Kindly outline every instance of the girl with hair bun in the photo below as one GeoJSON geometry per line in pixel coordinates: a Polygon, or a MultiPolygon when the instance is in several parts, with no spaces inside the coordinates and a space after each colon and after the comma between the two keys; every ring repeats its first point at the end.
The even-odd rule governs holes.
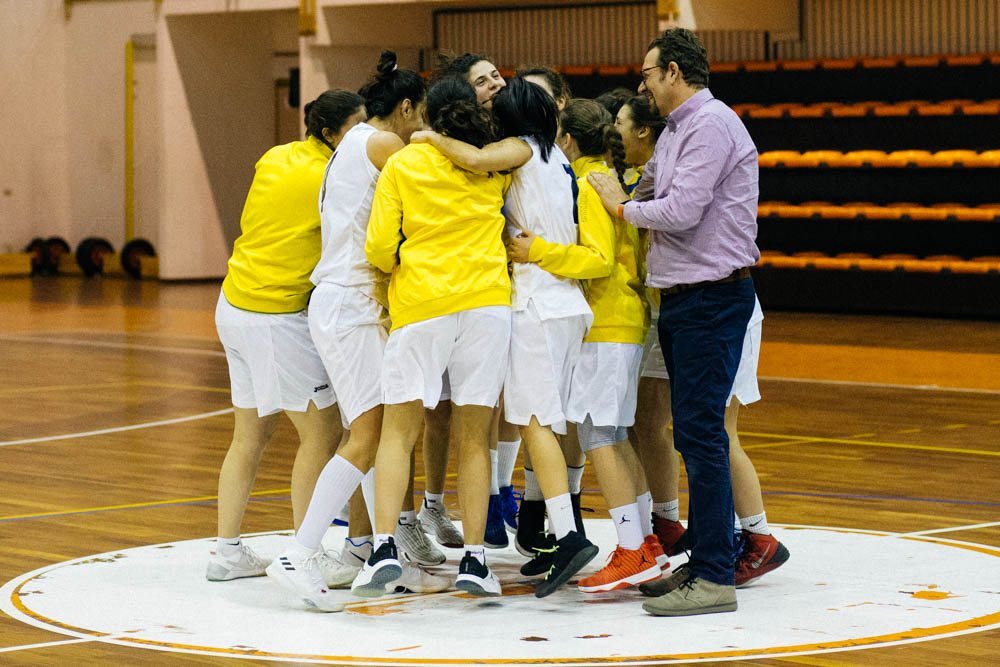
{"type": "Polygon", "coordinates": [[[628,442],[627,428],[634,423],[637,386],[643,347],[649,325],[649,311],[643,284],[645,250],[636,229],[609,215],[586,177],[591,172],[609,174],[603,155],[612,154],[618,174],[625,172],[623,143],[606,108],[591,100],[572,100],[561,113],[557,143],[570,161],[577,177],[580,245],[561,245],[529,233],[511,241],[514,262],[535,262],[542,268],[559,275],[584,279],[584,290],[595,320],[583,342],[580,358],[573,371],[567,408],[568,419],[576,424],[580,447],[594,466],[618,534],[619,544],[605,568],[578,583],[584,592],[611,590],[659,578],[665,558],[652,531],[640,522],[637,490],[630,473],[635,457],[628,442]]]}
{"type": "Polygon", "coordinates": [[[235,420],[233,438],[219,475],[218,539],[205,573],[210,582],[263,575],[268,563],[240,541],[240,526],[259,461],[283,410],[299,432],[300,444],[292,471],[292,502],[294,526],[301,524],[315,481],[341,434],[339,414],[324,366],[310,338],[306,309],[313,286],[308,278],[321,256],[321,222],[316,203],[328,159],[345,134],[365,116],[362,97],[346,91],[330,89],[305,106],[306,139],[270,148],[258,161],[240,221],[241,235],[235,242],[217,306],[216,327],[227,356],[235,420]]]}
{"type": "MultiPolygon", "coordinates": [[[[359,90],[369,117],[346,132],[328,164],[319,197],[319,216],[322,222],[322,254],[310,278],[316,286],[309,305],[309,331],[327,372],[330,385],[340,404],[342,420],[351,433],[321,471],[305,516],[291,544],[267,570],[267,574],[311,607],[328,612],[344,609],[327,587],[348,587],[371,551],[370,535],[357,535],[357,521],[350,521],[351,534],[340,555],[326,554],[320,542],[335,516],[348,501],[372,467],[382,425],[382,387],[380,379],[386,336],[384,325],[384,276],[368,264],[364,251],[366,232],[376,184],[389,157],[404,147],[413,131],[422,128],[425,85],[417,73],[397,67],[394,52],[382,52],[375,75],[359,90]]],[[[416,592],[433,592],[447,587],[447,581],[407,565],[404,569],[405,586],[416,592]]],[[[427,540],[417,524],[409,534],[414,540],[427,540]]]]}
{"type": "MultiPolygon", "coordinates": [[[[515,546],[527,557],[542,552],[545,558],[525,565],[522,575],[546,574],[534,591],[539,598],[551,594],[589,562],[599,550],[577,530],[568,483],[566,463],[556,433],[566,435],[566,406],[572,369],[578,358],[583,337],[593,318],[577,279],[560,277],[530,264],[517,264],[513,273],[513,308],[510,356],[504,384],[504,411],[508,423],[518,426],[526,447],[526,495],[521,507],[538,505],[538,523],[519,524],[515,546]],[[546,539],[543,529],[546,508],[554,539],[546,539]]],[[[427,141],[461,166],[473,171],[514,170],[504,208],[510,237],[529,231],[565,244],[577,244],[574,188],[577,182],[563,153],[555,144],[558,114],[554,100],[540,86],[516,77],[494,98],[493,113],[504,139],[481,148],[454,137],[426,131],[415,134],[412,141],[427,141]]]]}
{"type": "MultiPolygon", "coordinates": [[[[505,221],[500,209],[511,178],[495,173],[479,174],[463,170],[430,144],[415,142],[389,157],[377,183],[365,248],[369,262],[391,275],[388,294],[392,323],[382,367],[384,418],[376,460],[375,549],[351,586],[355,595],[383,595],[386,585],[400,577],[400,560],[393,534],[408,482],[406,471],[422,425],[424,409],[438,405],[445,370],[450,379],[452,434],[459,451],[458,492],[463,514],[464,550],[455,586],[478,597],[501,595],[500,583],[485,563],[484,537],[490,467],[488,436],[491,418],[501,390],[510,339],[510,283],[501,235],[505,221]]],[[[472,86],[456,77],[444,77],[428,91],[428,119],[433,130],[480,147],[494,140],[495,130],[489,113],[478,103],[472,86]]]]}

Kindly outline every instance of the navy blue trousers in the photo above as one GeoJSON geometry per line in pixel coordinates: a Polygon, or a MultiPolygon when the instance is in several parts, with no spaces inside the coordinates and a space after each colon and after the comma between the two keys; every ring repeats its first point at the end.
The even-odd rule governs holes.
{"type": "Polygon", "coordinates": [[[687,473],[689,489],[688,536],[691,550],[690,567],[694,575],[725,586],[734,584],[733,502],[729,462],[729,439],[724,427],[725,411],[740,359],[745,332],[753,310],[755,297],[753,281],[749,279],[719,284],[666,296],[661,301],[658,324],[659,338],[670,380],[674,446],[683,458],[687,473]]]}

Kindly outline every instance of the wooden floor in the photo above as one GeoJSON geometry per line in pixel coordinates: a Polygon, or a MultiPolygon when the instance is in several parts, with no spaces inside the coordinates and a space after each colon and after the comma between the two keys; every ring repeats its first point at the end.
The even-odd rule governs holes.
{"type": "MultiPolygon", "coordinates": [[[[214,535],[216,478],[231,435],[232,419],[228,413],[151,428],[83,436],[85,432],[200,415],[230,408],[227,367],[212,324],[219,283],[173,284],[68,277],[0,280],[0,584],[46,564],[122,548],[214,535]],[[82,436],[45,440],[70,433],[82,436]]],[[[1000,323],[766,312],[760,370],[763,400],[741,413],[741,437],[759,472],[770,522],[906,532],[950,528],[939,536],[1000,547],[1000,323]]],[[[59,644],[67,638],[0,615],[0,664],[190,664],[230,662],[234,659],[170,654],[100,643],[59,644]]],[[[1000,650],[1000,630],[919,643],[823,655],[768,659],[754,664],[864,665],[996,664],[1000,650]]],[[[288,478],[294,442],[291,426],[284,420],[262,465],[245,523],[246,533],[289,527],[288,478]]],[[[593,475],[588,468],[586,505],[605,510],[593,475]]]]}

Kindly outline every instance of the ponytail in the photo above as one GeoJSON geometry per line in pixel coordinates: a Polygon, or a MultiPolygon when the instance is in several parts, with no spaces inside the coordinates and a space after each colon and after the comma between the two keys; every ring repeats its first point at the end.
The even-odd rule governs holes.
{"type": "Polygon", "coordinates": [[[396,55],[393,51],[387,50],[382,52],[376,67],[376,72],[358,92],[363,98],[369,118],[385,118],[391,114],[403,100],[409,99],[415,107],[424,99],[426,88],[424,81],[417,73],[410,70],[398,68],[396,55]]]}
{"type": "Polygon", "coordinates": [[[604,156],[610,154],[619,182],[624,186],[623,175],[626,169],[624,148],[620,134],[614,126],[610,113],[601,105],[593,100],[575,99],[568,103],[560,115],[560,124],[563,132],[570,134],[575,139],[582,154],[588,156],[604,156]]]}

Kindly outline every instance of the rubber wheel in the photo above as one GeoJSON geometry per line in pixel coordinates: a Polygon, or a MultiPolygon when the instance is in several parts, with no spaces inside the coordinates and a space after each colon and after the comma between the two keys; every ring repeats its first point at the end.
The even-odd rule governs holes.
{"type": "Polygon", "coordinates": [[[108,241],[104,239],[96,237],[89,237],[80,242],[76,250],[76,258],[77,262],[86,277],[90,277],[103,272],[105,255],[114,254],[114,249],[108,241]]]}
{"type": "Polygon", "coordinates": [[[156,256],[155,250],[150,242],[144,239],[138,238],[127,242],[121,251],[121,265],[126,274],[136,279],[141,279],[141,257],[152,257],[156,256]]]}

